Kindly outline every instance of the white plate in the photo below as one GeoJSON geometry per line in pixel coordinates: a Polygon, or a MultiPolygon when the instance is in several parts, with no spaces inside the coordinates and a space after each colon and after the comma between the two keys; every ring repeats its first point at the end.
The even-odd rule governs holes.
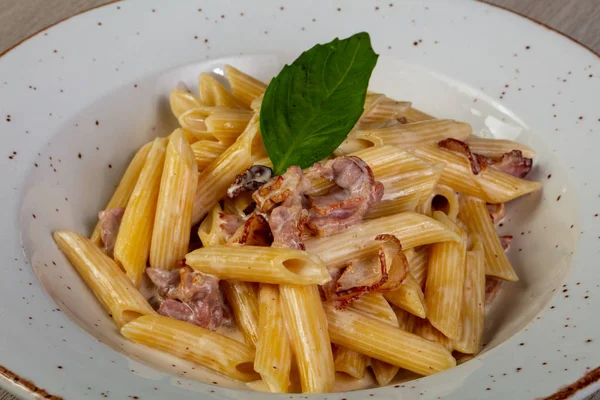
{"type": "MultiPolygon", "coordinates": [[[[378,398],[434,399],[531,398],[549,395],[589,373],[600,364],[600,270],[597,266],[600,241],[600,182],[596,172],[600,142],[600,58],[568,39],[516,15],[481,3],[433,1],[406,3],[384,1],[262,1],[259,6],[240,0],[182,0],[176,1],[134,0],[105,6],[70,19],[34,36],[0,58],[0,100],[3,152],[0,162],[3,273],[0,282],[0,355],[2,386],[25,397],[59,398],[262,399],[266,394],[243,392],[210,384],[228,384],[224,378],[120,339],[113,324],[52,242],[50,232],[60,227],[89,232],[97,211],[103,207],[134,149],[150,137],[167,134],[175,123],[165,103],[170,89],[182,81],[193,87],[199,71],[220,71],[226,61],[267,80],[288,60],[313,45],[363,30],[370,33],[380,60],[372,80],[372,88],[413,103],[431,114],[470,122],[478,133],[522,141],[538,151],[539,159],[532,178],[544,181],[543,193],[515,201],[503,230],[515,236],[510,256],[522,280],[504,290],[487,327],[485,352],[453,370],[415,381],[367,391],[316,395],[314,399],[351,399],[378,398]]],[[[575,397],[591,392],[600,372],[596,371],[575,397]]]]}

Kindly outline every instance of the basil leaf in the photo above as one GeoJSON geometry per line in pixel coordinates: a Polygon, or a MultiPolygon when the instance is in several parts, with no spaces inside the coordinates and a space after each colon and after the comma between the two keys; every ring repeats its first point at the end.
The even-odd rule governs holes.
{"type": "Polygon", "coordinates": [[[342,40],[336,39],[326,44],[319,44],[302,54],[290,65],[286,65],[278,75],[270,83],[263,97],[260,114],[261,134],[268,154],[273,164],[275,174],[282,174],[289,166],[296,165],[305,168],[328,156],[341,144],[362,114],[369,80],[378,58],[371,46],[369,34],[362,32],[342,40]]]}

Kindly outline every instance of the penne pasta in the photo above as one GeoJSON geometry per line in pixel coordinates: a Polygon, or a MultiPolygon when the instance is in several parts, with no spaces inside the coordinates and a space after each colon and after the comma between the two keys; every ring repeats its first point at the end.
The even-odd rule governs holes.
{"type": "Polygon", "coordinates": [[[255,143],[260,139],[258,114],[257,113],[249,123],[245,131],[240,136],[232,146],[219,156],[201,172],[198,178],[198,189],[194,201],[192,224],[196,224],[200,221],[219,199],[223,198],[226,194],[227,189],[236,176],[252,166],[253,157],[261,158],[263,149],[262,142],[255,143]]]}
{"type": "Polygon", "coordinates": [[[226,214],[233,215],[237,216],[243,219],[247,217],[245,210],[247,211],[248,208],[253,202],[252,196],[250,192],[245,192],[232,199],[227,197],[223,201],[223,209],[226,214]]]}
{"type": "Polygon", "coordinates": [[[520,143],[510,140],[491,138],[484,138],[472,135],[466,139],[466,142],[473,153],[494,159],[500,159],[503,154],[511,152],[513,150],[520,150],[525,158],[533,158],[537,157],[535,151],[528,147],[520,143]]]}
{"type": "MultiPolygon", "coordinates": [[[[130,163],[113,195],[104,209],[109,210],[120,207],[124,207],[126,206],[138,180],[138,178],[144,166],[148,154],[152,146],[152,141],[143,146],[138,150],[130,163]]],[[[100,233],[101,230],[99,221],[98,222],[90,238],[92,242],[97,245],[101,245],[102,241],[100,233]]]]}
{"type": "Polygon", "coordinates": [[[199,96],[202,103],[209,106],[218,106],[236,109],[243,109],[247,108],[243,101],[239,99],[229,92],[211,75],[207,73],[201,73],[198,80],[199,86],[199,96]]]}
{"type": "Polygon", "coordinates": [[[362,219],[367,220],[374,219],[404,212],[414,212],[418,206],[421,195],[417,191],[394,199],[388,200],[384,200],[370,208],[362,219]]]}
{"type": "Polygon", "coordinates": [[[207,131],[211,133],[219,142],[228,146],[232,145],[243,131],[244,131],[253,115],[253,112],[244,110],[238,110],[224,109],[213,113],[204,120],[207,131]]]}
{"type": "Polygon", "coordinates": [[[412,107],[407,110],[404,113],[403,117],[406,118],[406,119],[408,123],[412,123],[430,120],[435,119],[436,118],[432,116],[412,107]]]}
{"type": "Polygon", "coordinates": [[[282,309],[279,290],[278,286],[265,284],[261,284],[259,298],[259,324],[258,341],[256,347],[256,357],[254,363],[254,368],[266,382],[271,392],[284,393],[288,391],[292,358],[292,350],[282,313],[282,309]]]}
{"type": "Polygon", "coordinates": [[[348,349],[342,346],[338,346],[334,354],[334,361],[335,371],[343,372],[357,379],[363,379],[365,371],[369,362],[369,357],[366,356],[353,350],[348,349]]]}
{"type": "Polygon", "coordinates": [[[208,131],[205,121],[209,115],[217,109],[217,107],[204,107],[200,108],[193,108],[186,111],[179,116],[178,121],[183,130],[189,134],[185,137],[189,139],[188,135],[194,138],[194,142],[199,140],[202,141],[215,141],[216,139],[212,133],[208,131]]]}
{"type": "Polygon", "coordinates": [[[153,144],[126,208],[118,233],[114,250],[114,260],[121,265],[135,286],[139,288],[149,255],[156,207],[164,163],[167,138],[156,138],[153,144]]]}
{"type": "Polygon", "coordinates": [[[174,116],[178,118],[183,114],[188,111],[192,109],[201,107],[204,105],[198,97],[187,91],[177,89],[173,89],[170,94],[170,104],[171,110],[174,116]]]}
{"type": "Polygon", "coordinates": [[[426,280],[427,274],[427,270],[429,255],[429,246],[424,246],[419,248],[415,249],[414,255],[409,261],[409,270],[411,274],[415,279],[418,283],[421,288],[424,288],[426,280]]]}
{"type": "Polygon", "coordinates": [[[225,66],[226,75],[234,95],[248,107],[250,107],[253,101],[260,96],[266,91],[267,85],[260,81],[238,70],[230,65],[225,66]]]}
{"type": "Polygon", "coordinates": [[[387,98],[383,95],[379,95],[375,94],[372,102],[367,110],[367,102],[369,99],[369,93],[365,102],[365,111],[359,122],[361,125],[381,121],[394,120],[403,116],[411,107],[411,103],[404,101],[398,101],[387,98]]]}
{"type": "Polygon", "coordinates": [[[280,290],[283,314],[290,337],[300,375],[301,384],[303,393],[318,393],[332,391],[335,376],[335,370],[329,335],[327,329],[327,322],[321,301],[319,291],[316,285],[299,286],[295,285],[281,285],[280,290]]]}
{"type": "Polygon", "coordinates": [[[377,235],[388,234],[395,235],[400,241],[404,250],[422,245],[444,241],[458,241],[460,237],[435,220],[417,213],[407,212],[365,221],[352,229],[331,236],[320,238],[310,238],[305,241],[306,251],[318,255],[328,268],[340,268],[346,265],[348,261],[362,256],[377,248],[380,242],[373,240],[377,235]]]}
{"type": "Polygon", "coordinates": [[[395,146],[401,149],[409,149],[424,145],[436,145],[440,141],[449,138],[453,138],[463,141],[472,133],[472,129],[470,125],[465,123],[452,120],[448,120],[434,119],[420,122],[405,124],[400,124],[379,128],[372,129],[362,128],[353,130],[348,136],[348,140],[360,140],[371,143],[373,146],[390,145],[395,146]]]}
{"type": "Polygon", "coordinates": [[[193,152],[199,172],[203,171],[207,167],[229,147],[222,143],[216,141],[208,140],[200,140],[190,145],[193,152]]]}
{"type": "Polygon", "coordinates": [[[176,356],[214,370],[229,377],[246,382],[257,379],[257,375],[252,368],[254,357],[254,350],[246,345],[207,329],[202,328],[193,324],[158,315],[148,315],[136,319],[128,323],[121,328],[121,334],[132,341],[176,356]]]}
{"type": "Polygon", "coordinates": [[[438,343],[444,347],[449,351],[452,352],[454,347],[453,341],[448,338],[438,330],[431,324],[429,320],[425,319],[417,319],[414,326],[413,331],[416,334],[428,340],[433,342],[438,343]]]}
{"type": "Polygon", "coordinates": [[[434,211],[443,211],[451,220],[456,220],[459,210],[459,201],[458,194],[450,187],[440,184],[435,187],[425,202],[420,206],[419,211],[425,215],[432,216],[434,211]]]}
{"type": "Polygon", "coordinates": [[[397,307],[393,307],[393,310],[397,317],[398,323],[399,328],[405,331],[413,333],[416,323],[416,322],[421,319],[402,309],[397,307]]]}
{"type": "Polygon", "coordinates": [[[456,361],[448,351],[442,346],[400,329],[387,323],[350,310],[337,310],[333,304],[325,303],[323,307],[327,318],[329,334],[332,342],[364,354],[371,357],[422,375],[428,375],[448,369],[456,365],[456,361]]]}
{"type": "Polygon", "coordinates": [[[518,278],[511,265],[506,255],[496,232],[485,202],[475,198],[466,196],[461,199],[461,204],[459,216],[460,220],[464,222],[471,233],[476,233],[480,235],[483,247],[486,270],[486,275],[494,276],[507,281],[517,281],[518,278]]]}
{"type": "Polygon", "coordinates": [[[189,144],[183,135],[182,131],[178,129],[171,134],[166,151],[165,160],[156,209],[156,213],[150,249],[150,265],[156,268],[173,269],[184,256],[188,250],[190,235],[193,200],[197,186],[197,169],[196,162],[189,144]]]}
{"type": "Polygon", "coordinates": [[[384,297],[392,304],[420,318],[426,318],[427,313],[423,291],[422,291],[421,287],[409,271],[405,279],[399,289],[384,293],[384,297]]]}
{"type": "Polygon", "coordinates": [[[454,348],[461,353],[470,354],[477,354],[481,348],[484,325],[485,287],[485,270],[483,250],[483,246],[479,235],[475,234],[471,237],[472,246],[471,250],[467,252],[465,281],[463,291],[463,303],[461,315],[459,335],[458,339],[454,343],[454,348]]]}
{"type": "Polygon", "coordinates": [[[259,301],[256,288],[253,283],[234,280],[229,281],[223,280],[221,283],[221,287],[229,305],[237,326],[241,332],[247,344],[252,347],[256,347],[258,341],[259,319],[259,301]]]}
{"type": "Polygon", "coordinates": [[[207,247],[219,245],[223,245],[227,242],[227,238],[222,226],[222,221],[220,216],[223,212],[220,204],[216,203],[210,212],[200,225],[198,229],[198,235],[204,247],[207,247]]]}
{"type": "Polygon", "coordinates": [[[184,256],[187,264],[198,271],[215,275],[221,279],[235,279],[254,282],[277,284],[308,285],[313,284],[323,284],[332,279],[322,261],[316,256],[304,251],[284,248],[252,246],[231,244],[198,249],[184,256]]]}
{"type": "Polygon", "coordinates": [[[64,253],[85,282],[108,311],[119,328],[129,322],[141,316],[155,313],[143,296],[133,285],[131,281],[113,260],[109,257],[97,246],[88,239],[76,233],[67,231],[57,231],[53,233],[53,237],[60,250],[64,253]]]}
{"type": "Polygon", "coordinates": [[[446,165],[440,177],[440,183],[466,195],[478,197],[489,203],[500,203],[509,201],[526,194],[539,190],[542,185],[538,182],[534,182],[521,179],[505,173],[492,167],[487,168],[477,175],[473,174],[467,158],[459,154],[434,146],[423,146],[412,150],[415,155],[422,158],[431,163],[445,163],[446,165]]]}
{"type": "Polygon", "coordinates": [[[440,211],[434,211],[434,218],[461,237],[461,242],[437,243],[432,245],[430,250],[425,289],[425,300],[427,311],[427,317],[433,326],[450,339],[454,340],[458,338],[460,315],[462,308],[463,288],[465,277],[465,264],[467,240],[466,234],[445,214],[440,211]]]}

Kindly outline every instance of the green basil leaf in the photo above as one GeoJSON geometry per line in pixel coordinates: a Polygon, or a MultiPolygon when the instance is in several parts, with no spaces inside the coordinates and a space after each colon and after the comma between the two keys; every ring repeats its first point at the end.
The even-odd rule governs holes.
{"type": "Polygon", "coordinates": [[[336,39],[326,44],[319,44],[302,54],[290,65],[286,65],[278,75],[270,83],[264,95],[260,113],[261,134],[268,154],[273,163],[275,174],[282,174],[289,166],[296,165],[305,168],[328,156],[341,144],[362,114],[369,80],[378,58],[371,46],[369,34],[362,32],[342,40],[336,39]]]}

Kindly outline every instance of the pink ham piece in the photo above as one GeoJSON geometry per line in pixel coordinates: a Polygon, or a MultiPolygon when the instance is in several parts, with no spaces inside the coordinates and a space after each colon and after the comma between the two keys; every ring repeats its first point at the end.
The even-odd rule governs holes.
{"type": "Polygon", "coordinates": [[[301,250],[305,250],[303,239],[304,228],[305,222],[308,216],[308,211],[302,206],[306,199],[301,195],[295,194],[290,196],[279,206],[274,208],[270,216],[270,220],[269,224],[274,237],[273,246],[301,250]]]}
{"type": "Polygon", "coordinates": [[[500,241],[503,248],[506,252],[508,250],[511,244],[513,237],[512,235],[506,235],[504,236],[500,236],[500,241]]]}
{"type": "Polygon", "coordinates": [[[325,196],[310,197],[310,208],[307,223],[308,228],[315,234],[319,236],[328,236],[342,231],[361,222],[364,215],[370,207],[379,203],[383,195],[384,189],[383,184],[375,180],[372,169],[361,159],[353,156],[342,156],[328,162],[324,165],[317,166],[322,177],[330,177],[338,185],[325,196]]]}
{"type": "Polygon", "coordinates": [[[297,166],[290,166],[284,174],[278,176],[273,178],[253,193],[253,199],[256,203],[259,211],[264,212],[270,211],[276,206],[284,202],[291,194],[301,195],[311,187],[310,180],[306,179],[301,169],[297,166]]]}
{"type": "Polygon", "coordinates": [[[489,276],[486,277],[485,296],[485,306],[486,310],[489,308],[501,290],[502,280],[494,277],[489,276]]]}
{"type": "Polygon", "coordinates": [[[494,167],[506,173],[514,176],[519,178],[523,178],[531,171],[533,163],[532,159],[523,157],[522,151],[518,150],[512,150],[511,152],[505,153],[502,156],[499,160],[492,163],[493,167],[494,167]]]}
{"type": "Polygon", "coordinates": [[[214,330],[223,324],[230,322],[230,316],[219,290],[219,280],[214,276],[193,271],[189,266],[169,271],[157,268],[147,268],[146,272],[150,279],[156,286],[159,296],[152,301],[157,307],[158,313],[165,316],[192,323],[207,329],[214,330]]]}
{"type": "Polygon", "coordinates": [[[115,243],[116,243],[118,233],[125,210],[124,206],[111,209],[99,212],[100,234],[106,252],[109,256],[113,257],[115,243]]]}

